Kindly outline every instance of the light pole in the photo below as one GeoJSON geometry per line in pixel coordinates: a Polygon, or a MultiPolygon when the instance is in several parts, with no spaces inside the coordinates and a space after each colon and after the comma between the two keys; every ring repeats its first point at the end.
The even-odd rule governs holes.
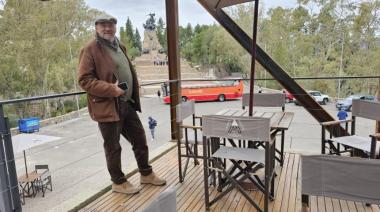
{"type": "MultiPolygon", "coordinates": [[[[344,36],[343,31],[342,29],[341,36],[341,49],[340,62],[339,75],[340,78],[341,76],[341,75],[343,71],[343,60],[344,44],[344,36]]],[[[338,81],[338,91],[337,96],[339,100],[340,97],[341,81],[341,80],[339,77],[338,81]]]]}

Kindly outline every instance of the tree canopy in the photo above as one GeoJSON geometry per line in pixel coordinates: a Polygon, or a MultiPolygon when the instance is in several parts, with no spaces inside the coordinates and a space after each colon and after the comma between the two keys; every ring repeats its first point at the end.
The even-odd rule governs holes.
{"type": "MultiPolygon", "coordinates": [[[[379,76],[380,62],[378,58],[380,54],[380,1],[326,0],[299,0],[296,8],[272,8],[266,11],[260,8],[258,30],[258,43],[291,77],[348,76],[379,76]]],[[[179,27],[181,55],[194,64],[223,70],[227,72],[238,72],[247,73],[250,69],[250,55],[220,26],[215,24],[210,26],[193,26],[179,27]]],[[[317,89],[328,93],[333,96],[337,96],[339,91],[341,96],[351,93],[364,93],[375,94],[378,87],[378,80],[368,80],[364,83],[360,80],[315,80],[313,81],[299,81],[307,89],[317,89]]],[[[248,35],[252,35],[253,4],[243,4],[231,8],[226,11],[248,35]]],[[[255,77],[260,78],[268,77],[264,69],[259,66],[255,77]]],[[[267,83],[267,86],[279,89],[280,85],[273,81],[267,83]]]]}

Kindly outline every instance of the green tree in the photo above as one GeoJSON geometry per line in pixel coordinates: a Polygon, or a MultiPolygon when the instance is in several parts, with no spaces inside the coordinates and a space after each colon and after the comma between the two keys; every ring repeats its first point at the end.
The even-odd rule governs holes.
{"type": "MultiPolygon", "coordinates": [[[[1,61],[1,72],[0,76],[1,94],[5,99],[43,95],[54,93],[73,91],[76,86],[76,74],[77,60],[79,49],[91,38],[94,18],[98,11],[89,9],[85,4],[83,0],[75,0],[69,1],[59,0],[50,2],[32,1],[7,0],[3,9],[0,20],[0,41],[2,44],[0,51],[2,56],[1,61]]],[[[49,107],[44,108],[43,115],[47,116],[49,107]]]]}
{"type": "Polygon", "coordinates": [[[141,42],[138,42],[141,38],[142,37],[138,38],[140,36],[136,28],[136,33],[134,33],[133,26],[131,21],[128,16],[125,26],[125,30],[124,27],[122,27],[120,29],[120,38],[121,42],[125,45],[127,49],[127,53],[129,57],[133,60],[138,56],[141,55],[141,42]]]}
{"type": "Polygon", "coordinates": [[[162,18],[160,17],[158,20],[157,26],[156,28],[156,32],[158,40],[160,44],[164,49],[166,52],[167,48],[167,38],[165,24],[162,18]]]}
{"type": "Polygon", "coordinates": [[[134,46],[141,52],[142,50],[141,37],[139,32],[137,28],[136,27],[135,34],[135,39],[134,46]]]}

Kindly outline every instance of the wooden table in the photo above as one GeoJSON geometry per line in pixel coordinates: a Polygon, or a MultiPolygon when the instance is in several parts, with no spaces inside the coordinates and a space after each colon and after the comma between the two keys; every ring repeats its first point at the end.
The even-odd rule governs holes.
{"type": "MultiPolygon", "coordinates": [[[[276,152],[280,155],[278,156],[280,157],[276,156],[276,160],[279,161],[281,166],[283,165],[284,159],[284,138],[285,130],[288,130],[292,121],[294,116],[294,112],[281,112],[283,111],[275,112],[259,112],[255,111],[252,116],[257,117],[270,118],[270,124],[272,131],[271,133],[275,135],[279,132],[283,133],[282,134],[281,139],[280,149],[276,148],[276,152]]],[[[222,110],[215,114],[218,114],[216,115],[233,116],[248,116],[249,114],[248,110],[242,109],[236,109],[228,108],[222,110]]]]}
{"type": "Polygon", "coordinates": [[[24,195],[24,196],[29,197],[35,197],[37,192],[36,189],[36,184],[40,179],[42,175],[42,173],[38,173],[35,171],[28,173],[28,177],[26,174],[19,177],[18,176],[18,181],[24,195]]]}

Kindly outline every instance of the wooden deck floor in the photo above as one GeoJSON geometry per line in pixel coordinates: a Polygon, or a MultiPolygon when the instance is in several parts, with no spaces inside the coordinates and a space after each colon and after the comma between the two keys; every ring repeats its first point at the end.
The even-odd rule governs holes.
{"type": "MultiPolygon", "coordinates": [[[[169,183],[166,186],[160,187],[145,185],[140,193],[135,195],[128,195],[108,192],[80,210],[81,211],[133,211],[140,210],[154,198],[160,192],[170,185],[177,189],[177,211],[205,211],[204,202],[203,173],[203,165],[195,166],[191,166],[184,183],[178,183],[177,156],[176,148],[174,149],[153,163],[154,170],[161,176],[165,177],[169,183]]],[[[291,212],[298,211],[302,211],[301,197],[300,158],[299,154],[287,154],[285,160],[283,168],[277,168],[275,201],[271,202],[270,207],[271,211],[291,212]]],[[[380,207],[376,205],[372,205],[371,207],[367,207],[362,203],[338,200],[324,197],[310,197],[310,206],[309,211],[316,212],[358,211],[373,212],[380,212],[380,207]]],[[[221,200],[211,208],[211,211],[256,211],[235,188],[221,200]]],[[[263,202],[261,192],[251,192],[255,199],[263,202]]],[[[135,184],[139,184],[139,174],[135,174],[129,180],[135,184]]]]}

